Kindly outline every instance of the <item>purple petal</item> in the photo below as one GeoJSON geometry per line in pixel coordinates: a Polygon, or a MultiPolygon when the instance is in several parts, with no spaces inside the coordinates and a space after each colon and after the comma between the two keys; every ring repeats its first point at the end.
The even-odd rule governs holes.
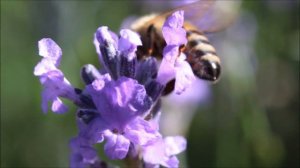
{"type": "Polygon", "coordinates": [[[127,44],[132,44],[130,45],[138,46],[142,45],[142,43],[140,37],[137,33],[134,32],[129,29],[123,29],[120,31],[120,35],[119,48],[122,52],[122,50],[126,50],[128,49],[127,44]]]}
{"type": "Polygon", "coordinates": [[[169,45],[181,45],[186,44],[187,41],[186,36],[186,31],[183,29],[174,29],[167,27],[163,27],[162,29],[164,38],[168,46],[169,45]]]}
{"type": "Polygon", "coordinates": [[[155,130],[159,130],[159,123],[161,116],[161,112],[162,114],[161,110],[161,106],[159,105],[157,112],[156,110],[156,115],[150,120],[149,121],[151,125],[151,127],[155,129],[155,130]]]}
{"type": "Polygon", "coordinates": [[[174,45],[169,45],[165,47],[163,51],[163,59],[165,59],[169,64],[174,65],[178,56],[180,55],[179,51],[179,47],[174,45]]]}
{"type": "Polygon", "coordinates": [[[105,41],[114,42],[113,38],[112,38],[111,34],[110,34],[107,26],[101,26],[103,27],[99,27],[96,32],[96,34],[95,34],[97,39],[100,44],[103,43],[105,43],[105,41]]]}
{"type": "Polygon", "coordinates": [[[41,77],[41,82],[43,85],[45,89],[50,89],[48,90],[52,91],[52,94],[55,95],[71,99],[71,100],[75,100],[76,98],[76,94],[73,87],[71,85],[67,79],[66,79],[61,71],[57,70],[58,71],[51,71],[41,77]]]}
{"type": "Polygon", "coordinates": [[[152,104],[152,102],[150,98],[147,94],[145,89],[144,86],[141,85],[137,83],[137,81],[136,80],[134,86],[135,88],[133,92],[132,91],[132,96],[131,100],[129,100],[128,104],[128,108],[132,111],[137,111],[135,112],[141,115],[148,111],[150,108],[152,104]]]}
{"type": "Polygon", "coordinates": [[[51,108],[53,112],[60,113],[60,114],[64,113],[68,111],[68,107],[65,105],[63,103],[60,99],[56,97],[53,101],[52,106],[52,108],[51,108]]]}
{"type": "Polygon", "coordinates": [[[164,139],[161,138],[157,140],[151,144],[148,145],[143,147],[143,158],[146,163],[151,165],[155,165],[159,164],[166,167],[177,167],[179,166],[179,162],[176,156],[174,156],[174,155],[179,153],[186,149],[186,140],[182,137],[178,136],[176,137],[168,137],[164,139]]]}
{"type": "Polygon", "coordinates": [[[96,49],[96,51],[100,58],[102,57],[101,54],[100,47],[100,43],[102,43],[102,44],[106,41],[112,42],[117,49],[117,45],[118,39],[117,35],[110,31],[109,31],[107,26],[102,26],[100,27],[99,27],[94,35],[94,39],[93,42],[96,49]]]}
{"type": "Polygon", "coordinates": [[[155,128],[155,125],[151,125],[151,123],[139,117],[138,118],[134,120],[128,124],[125,130],[125,135],[129,140],[135,144],[140,145],[145,145],[154,141],[161,137],[156,126],[155,128]]]}
{"type": "Polygon", "coordinates": [[[166,27],[174,28],[174,29],[178,28],[182,28],[184,21],[184,12],[182,9],[181,11],[177,11],[173,13],[173,14],[168,17],[163,26],[166,27]]]}
{"type": "Polygon", "coordinates": [[[64,74],[58,69],[50,71],[49,71],[40,76],[40,80],[41,84],[45,87],[54,86],[56,86],[57,83],[59,83],[64,80],[64,74]]]}
{"type": "Polygon", "coordinates": [[[156,164],[144,163],[145,168],[160,168],[160,165],[158,164],[156,164]]]}
{"type": "Polygon", "coordinates": [[[109,76],[102,76],[92,82],[92,86],[94,90],[95,88],[95,91],[102,91],[102,90],[105,86],[105,84],[106,82],[111,80],[109,76]]]}
{"type": "Polygon", "coordinates": [[[169,16],[165,22],[163,26],[162,32],[167,44],[168,45],[164,48],[163,55],[163,59],[158,71],[157,81],[164,85],[165,85],[171,80],[175,78],[176,79],[175,88],[175,92],[180,95],[186,88],[190,86],[191,83],[195,78],[190,66],[185,60],[185,55],[179,51],[179,47],[187,42],[185,29],[183,29],[183,22],[184,18],[183,17],[184,11],[178,11],[169,16]]]}
{"type": "Polygon", "coordinates": [[[51,39],[49,38],[43,38],[38,42],[39,50],[39,55],[42,56],[47,59],[51,60],[56,67],[58,67],[59,66],[62,54],[61,48],[51,39]]]}
{"type": "Polygon", "coordinates": [[[78,122],[79,129],[80,131],[79,135],[89,140],[89,142],[93,144],[98,143],[99,143],[103,142],[104,138],[103,130],[107,129],[107,123],[99,117],[95,117],[94,119],[87,124],[83,122],[82,121],[78,122]]]}
{"type": "Polygon", "coordinates": [[[144,84],[153,78],[157,74],[158,70],[158,66],[157,59],[154,57],[150,57],[146,59],[138,62],[136,73],[135,79],[136,79],[140,82],[138,83],[144,84]]]}
{"type": "Polygon", "coordinates": [[[81,167],[89,167],[87,166],[97,162],[101,160],[98,157],[97,152],[91,145],[87,140],[81,137],[75,137],[77,138],[73,138],[70,142],[71,153],[70,158],[70,167],[74,168],[81,167]]]}
{"type": "Polygon", "coordinates": [[[159,68],[158,72],[157,81],[164,85],[168,83],[170,80],[174,79],[176,74],[175,67],[174,68],[176,59],[178,57],[179,53],[179,48],[176,46],[166,46],[164,49],[164,56],[159,68]]]}
{"type": "MultiPolygon", "coordinates": [[[[199,79],[196,78],[195,80],[190,87],[190,89],[189,89],[184,92],[185,93],[180,95],[176,94],[170,94],[167,99],[169,99],[167,101],[173,104],[174,103],[175,103],[184,109],[181,110],[184,110],[185,107],[191,107],[191,109],[197,108],[199,105],[200,104],[209,102],[211,97],[211,91],[210,84],[203,80],[199,79]]],[[[193,110],[188,110],[191,111],[195,111],[193,110]]]]}
{"type": "Polygon", "coordinates": [[[174,89],[176,94],[180,94],[186,90],[195,80],[196,79],[190,65],[184,60],[182,60],[186,57],[182,54],[176,61],[175,67],[176,71],[176,76],[175,89],[174,89]]]}
{"type": "Polygon", "coordinates": [[[143,158],[146,163],[155,164],[153,165],[160,164],[165,160],[167,159],[165,153],[165,145],[162,139],[159,139],[159,140],[150,145],[143,148],[143,158]]]}
{"type": "Polygon", "coordinates": [[[101,79],[96,79],[92,84],[87,86],[87,90],[91,96],[98,110],[101,114],[104,120],[105,120],[112,125],[117,128],[122,130],[126,124],[137,116],[141,115],[147,111],[148,111],[152,104],[151,100],[147,95],[143,86],[139,84],[136,80],[130,78],[122,77],[115,81],[105,80],[105,78],[101,79]]]}
{"type": "Polygon", "coordinates": [[[48,59],[43,59],[35,66],[34,71],[34,75],[36,76],[40,76],[50,71],[57,70],[57,68],[53,63],[53,62],[48,59]]]}
{"type": "Polygon", "coordinates": [[[58,101],[56,97],[64,97],[76,102],[78,98],[75,92],[73,87],[72,87],[67,79],[65,79],[63,73],[59,70],[54,70],[40,76],[40,81],[42,84],[44,89],[42,93],[42,106],[43,112],[47,112],[48,105],[48,101],[56,101],[52,106],[52,110],[59,113],[64,112],[66,109],[62,103],[63,102],[58,101]]]}
{"type": "Polygon", "coordinates": [[[98,160],[97,152],[94,148],[90,147],[88,147],[80,149],[82,150],[81,152],[84,158],[84,160],[83,161],[87,163],[93,164],[94,163],[98,160]]]}
{"type": "Polygon", "coordinates": [[[169,156],[178,154],[182,152],[186,149],[186,145],[187,143],[185,138],[181,136],[176,136],[172,137],[166,137],[165,136],[164,141],[166,145],[166,152],[168,156],[169,154],[169,156]]]}
{"type": "Polygon", "coordinates": [[[136,80],[131,79],[131,78],[122,77],[117,80],[115,84],[115,86],[117,95],[117,100],[119,107],[123,107],[127,110],[122,110],[123,115],[134,115],[134,116],[143,114],[145,112],[150,109],[152,103],[150,99],[147,95],[144,86],[139,84],[136,80]]]}
{"type": "Polygon", "coordinates": [[[167,61],[163,59],[159,68],[157,79],[157,81],[163,85],[165,85],[171,80],[175,78],[176,72],[174,66],[173,66],[167,62],[167,61]]]}
{"type": "Polygon", "coordinates": [[[59,65],[61,59],[62,53],[61,49],[52,39],[48,38],[42,38],[38,43],[39,53],[43,58],[35,67],[34,71],[34,75],[38,76],[42,85],[44,89],[42,93],[42,109],[45,114],[48,110],[48,102],[53,101],[52,105],[52,109],[54,112],[61,113],[66,112],[67,108],[61,101],[58,97],[64,97],[69,99],[75,102],[79,100],[78,99],[73,87],[70,85],[69,81],[65,78],[63,73],[57,68],[59,65]]]}
{"type": "Polygon", "coordinates": [[[47,93],[50,91],[44,89],[42,92],[42,104],[41,102],[42,111],[45,113],[47,113],[48,109],[48,102],[53,99],[51,98],[54,97],[49,94],[51,93],[47,93]]]}
{"type": "Polygon", "coordinates": [[[87,164],[83,162],[83,158],[81,154],[79,153],[71,153],[70,155],[70,159],[69,163],[70,161],[69,165],[70,163],[70,168],[86,168],[88,165],[87,164]]]}
{"type": "Polygon", "coordinates": [[[138,34],[128,29],[122,29],[120,32],[120,37],[118,45],[118,50],[124,53],[125,56],[131,56],[127,58],[129,61],[133,59],[133,56],[135,56],[135,54],[131,54],[129,53],[134,53],[136,51],[137,47],[138,46],[142,45],[141,39],[140,38],[138,34]]]}
{"type": "Polygon", "coordinates": [[[175,168],[179,167],[179,161],[176,156],[171,156],[171,157],[167,159],[167,160],[162,163],[162,165],[166,167],[175,168]]]}
{"type": "Polygon", "coordinates": [[[168,46],[169,45],[175,45],[180,46],[178,45],[186,44],[187,41],[186,36],[186,32],[184,28],[183,30],[183,23],[184,19],[183,14],[184,16],[184,11],[177,11],[170,16],[168,17],[163,26],[162,31],[163,36],[168,46]]]}
{"type": "Polygon", "coordinates": [[[93,43],[95,47],[96,51],[96,52],[98,55],[101,62],[102,63],[103,62],[101,53],[100,48],[100,44],[97,38],[97,34],[95,32],[94,36],[93,43]]]}
{"type": "Polygon", "coordinates": [[[127,154],[129,149],[130,141],[123,136],[124,135],[115,134],[109,131],[105,131],[105,136],[107,140],[107,141],[104,147],[105,152],[111,160],[112,159],[121,159],[125,158],[127,154]]]}

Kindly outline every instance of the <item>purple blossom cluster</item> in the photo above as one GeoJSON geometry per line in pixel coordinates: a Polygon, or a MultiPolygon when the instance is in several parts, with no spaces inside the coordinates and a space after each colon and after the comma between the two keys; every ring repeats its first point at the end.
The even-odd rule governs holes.
{"type": "Polygon", "coordinates": [[[186,146],[186,142],[185,138],[180,136],[170,137],[163,137],[159,131],[160,106],[159,99],[166,84],[171,80],[176,79],[175,88],[175,92],[179,94],[183,92],[192,82],[195,78],[193,74],[190,66],[185,60],[185,55],[179,51],[179,47],[187,42],[185,30],[183,28],[184,11],[179,11],[172,14],[165,22],[162,29],[163,36],[167,45],[164,49],[163,54],[163,58],[159,67],[156,58],[150,57],[144,60],[138,60],[136,55],[137,47],[143,45],[138,34],[128,29],[124,29],[120,31],[119,36],[109,30],[108,27],[103,26],[98,28],[94,36],[94,43],[100,62],[104,68],[99,70],[94,66],[90,64],[84,65],[81,71],[81,77],[86,87],[82,89],[74,88],[59,69],[62,53],[61,49],[52,39],[48,38],[41,39],[38,44],[39,48],[39,55],[43,57],[41,61],[35,66],[34,75],[38,76],[43,87],[42,98],[42,109],[45,114],[48,110],[48,102],[52,102],[51,110],[56,113],[64,113],[69,109],[63,103],[60,98],[65,98],[71,100],[78,108],[76,115],[77,123],[79,131],[77,136],[70,141],[71,154],[70,155],[70,167],[107,167],[106,163],[100,159],[94,146],[98,143],[104,143],[104,151],[109,159],[123,159],[135,161],[135,167],[158,167],[161,165],[167,167],[179,167],[179,162],[176,155],[185,150],[186,146]]]}

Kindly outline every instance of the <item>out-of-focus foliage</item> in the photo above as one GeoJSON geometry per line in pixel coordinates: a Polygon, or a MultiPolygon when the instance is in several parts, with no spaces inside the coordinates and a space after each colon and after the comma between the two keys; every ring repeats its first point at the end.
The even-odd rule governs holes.
{"type": "MultiPolygon", "coordinates": [[[[216,34],[212,39],[222,60],[224,68],[221,80],[216,84],[210,87],[211,95],[206,103],[201,103],[197,109],[187,134],[189,140],[186,155],[186,166],[191,167],[288,167],[299,167],[299,16],[299,1],[246,1],[242,3],[240,17],[228,30],[216,34]]],[[[40,105],[41,99],[40,95],[41,89],[38,79],[33,76],[33,68],[40,59],[37,52],[37,41],[44,37],[51,37],[59,44],[63,51],[62,69],[70,82],[79,88],[83,85],[79,77],[79,70],[82,65],[89,63],[99,66],[98,59],[92,42],[93,34],[99,25],[106,25],[116,32],[125,16],[142,14],[142,7],[133,1],[1,1],[1,167],[64,167],[68,166],[69,139],[76,135],[75,109],[70,109],[69,113],[58,115],[51,113],[44,115],[41,111],[40,105]]],[[[169,127],[178,124],[167,119],[169,127]]]]}

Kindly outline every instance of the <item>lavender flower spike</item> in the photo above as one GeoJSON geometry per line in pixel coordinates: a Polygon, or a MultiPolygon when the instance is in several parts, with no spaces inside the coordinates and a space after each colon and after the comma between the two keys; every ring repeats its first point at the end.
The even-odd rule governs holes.
{"type": "Polygon", "coordinates": [[[76,93],[75,94],[74,89],[69,82],[64,76],[64,75],[58,68],[62,54],[62,52],[60,48],[52,39],[48,38],[43,38],[45,39],[40,40],[38,44],[39,48],[39,54],[43,57],[41,61],[36,65],[34,71],[34,75],[39,77],[40,81],[43,86],[42,99],[42,109],[45,114],[48,108],[48,102],[52,100],[52,111],[58,113],[64,113],[69,109],[64,105],[59,97],[67,98],[73,101],[73,102],[77,102],[78,100],[76,93]]]}
{"type": "Polygon", "coordinates": [[[62,53],[61,49],[52,39],[46,38],[39,41],[39,55],[43,57],[41,61],[35,66],[34,75],[38,76],[43,87],[42,98],[42,110],[47,113],[48,105],[48,101],[52,102],[52,111],[59,113],[67,112],[67,108],[60,98],[67,98],[74,102],[78,107],[76,114],[77,123],[79,131],[78,135],[70,141],[71,154],[70,155],[70,167],[107,167],[106,163],[97,156],[97,152],[93,145],[104,142],[104,153],[111,159],[126,159],[128,162],[128,166],[136,166],[157,167],[161,165],[167,167],[179,167],[179,162],[176,155],[186,149],[186,140],[182,137],[171,137],[163,138],[159,131],[159,122],[161,102],[160,98],[166,84],[171,80],[176,79],[175,88],[175,93],[181,93],[187,88],[194,78],[190,65],[186,61],[186,56],[180,52],[179,48],[187,43],[186,33],[183,27],[183,11],[179,11],[172,14],[166,21],[163,26],[162,32],[167,45],[164,49],[162,62],[159,67],[156,59],[152,57],[142,61],[137,59],[136,52],[138,46],[143,45],[139,35],[131,30],[126,29],[120,30],[120,38],[114,33],[110,31],[105,26],[99,27],[94,35],[94,44],[101,63],[103,64],[104,69],[100,71],[91,64],[84,65],[80,72],[81,77],[85,85],[84,89],[74,88],[65,77],[62,71],[58,69],[61,59],[62,53]]]}
{"type": "Polygon", "coordinates": [[[185,29],[183,29],[184,11],[178,11],[174,13],[169,17],[168,17],[163,26],[162,31],[163,36],[167,44],[163,51],[163,59],[158,71],[157,81],[164,85],[174,78],[176,79],[175,88],[175,93],[180,94],[187,88],[189,87],[193,80],[195,80],[195,77],[189,64],[185,61],[186,57],[184,54],[179,51],[179,47],[186,44],[187,42],[185,29]]]}

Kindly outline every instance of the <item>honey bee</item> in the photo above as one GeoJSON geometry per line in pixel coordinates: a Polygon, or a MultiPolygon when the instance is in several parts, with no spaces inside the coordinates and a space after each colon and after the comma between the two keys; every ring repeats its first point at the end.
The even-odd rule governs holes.
{"type": "MultiPolygon", "coordinates": [[[[188,42],[185,46],[180,47],[180,51],[186,54],[188,63],[190,64],[195,76],[201,79],[214,82],[219,79],[221,72],[221,61],[217,54],[214,46],[209,41],[205,34],[219,31],[228,26],[234,20],[236,13],[229,10],[224,10],[224,6],[228,5],[228,1],[218,6],[216,6],[215,0],[202,0],[182,6],[161,14],[153,14],[144,16],[138,19],[131,24],[130,28],[140,34],[143,46],[138,47],[137,56],[139,60],[152,56],[161,59],[163,55],[163,49],[166,45],[161,32],[163,24],[168,16],[174,12],[179,10],[183,10],[185,14],[185,20],[183,28],[187,31],[186,35],[188,42]],[[222,6],[222,11],[219,7],[222,6]]],[[[168,84],[173,86],[174,81],[168,84]]]]}

